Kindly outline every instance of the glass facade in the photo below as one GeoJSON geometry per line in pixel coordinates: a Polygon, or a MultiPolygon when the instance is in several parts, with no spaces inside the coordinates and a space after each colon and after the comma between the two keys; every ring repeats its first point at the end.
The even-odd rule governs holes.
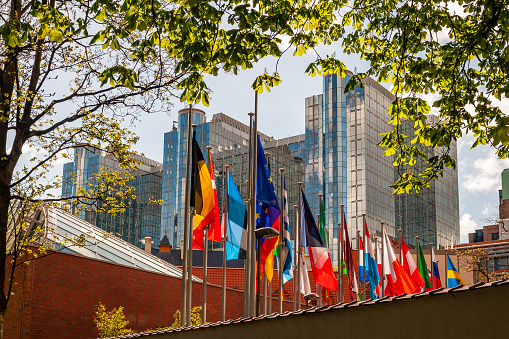
{"type": "MultiPolygon", "coordinates": [[[[423,245],[432,243],[440,247],[450,246],[451,242],[459,243],[459,212],[458,189],[458,172],[450,168],[446,168],[442,176],[431,182],[431,187],[425,188],[417,194],[403,194],[395,196],[396,204],[396,228],[402,230],[405,239],[411,246],[416,246],[415,236],[419,236],[423,245]]],[[[426,163],[419,158],[414,166],[407,168],[401,165],[395,172],[395,180],[399,179],[399,173],[409,170],[422,172],[426,167],[426,163]]],[[[440,148],[433,148],[419,145],[419,149],[423,151],[427,157],[438,155],[447,150],[440,148]]],[[[413,135],[415,130],[412,122],[404,121],[402,125],[402,133],[409,136],[413,135]]],[[[456,142],[452,142],[448,153],[456,160],[457,156],[456,142]]],[[[437,124],[439,119],[435,116],[429,115],[427,119],[427,124],[437,124]]]]}
{"type": "MultiPolygon", "coordinates": [[[[129,199],[126,203],[127,207],[123,213],[112,214],[81,210],[79,214],[81,218],[106,231],[114,234],[126,241],[138,247],[143,247],[143,239],[148,236],[152,238],[155,247],[160,233],[161,207],[159,205],[150,203],[149,200],[160,200],[162,189],[162,164],[138,155],[133,155],[134,159],[140,162],[138,169],[130,173],[135,177],[126,184],[134,188],[135,199],[129,199]]],[[[94,182],[94,175],[99,174],[102,169],[120,171],[119,165],[115,158],[101,151],[93,150],[78,146],[74,151],[74,162],[64,164],[62,191],[63,197],[70,197],[81,187],[85,187],[90,182],[94,182]]],[[[96,207],[101,208],[105,205],[99,200],[96,207]]],[[[70,206],[71,213],[75,211],[75,206],[70,206]]]]}
{"type": "MultiPolygon", "coordinates": [[[[247,185],[249,164],[248,159],[249,127],[222,113],[214,114],[211,121],[207,122],[205,112],[193,109],[193,123],[197,124],[197,139],[204,157],[207,157],[207,146],[212,146],[211,150],[214,163],[215,177],[219,206],[219,210],[223,211],[224,197],[225,164],[231,165],[230,170],[241,195],[247,198],[247,185]]],[[[187,140],[187,120],[188,109],[184,109],[179,112],[178,126],[164,135],[163,185],[163,202],[161,218],[161,231],[160,238],[167,234],[169,241],[175,248],[179,248],[183,233],[179,232],[183,228],[184,220],[182,216],[184,212],[187,140]]],[[[279,178],[279,168],[286,168],[287,186],[290,195],[290,186],[296,186],[299,180],[303,181],[303,167],[301,159],[297,158],[292,154],[303,155],[304,146],[301,137],[291,137],[290,140],[277,141],[259,132],[265,152],[269,154],[271,170],[273,178],[279,178]]],[[[279,186],[279,181],[274,180],[277,191],[279,186]]],[[[299,192],[295,188],[294,192],[299,192]]],[[[292,203],[297,203],[296,199],[292,203]]]]}

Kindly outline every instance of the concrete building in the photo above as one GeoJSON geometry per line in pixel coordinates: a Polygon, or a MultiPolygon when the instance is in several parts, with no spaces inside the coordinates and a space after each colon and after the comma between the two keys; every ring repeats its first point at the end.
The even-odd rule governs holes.
{"type": "MultiPolygon", "coordinates": [[[[115,214],[101,213],[83,210],[78,215],[83,219],[108,232],[118,235],[123,239],[138,247],[144,247],[143,241],[144,237],[150,237],[154,239],[159,239],[160,230],[161,210],[159,205],[150,203],[151,200],[161,200],[162,164],[140,155],[131,155],[139,163],[138,168],[130,173],[134,178],[127,183],[135,189],[134,194],[137,199],[127,199],[125,212],[115,214]]],[[[95,177],[101,170],[121,172],[118,161],[112,156],[105,152],[77,146],[74,150],[74,161],[64,164],[63,171],[62,193],[63,197],[71,197],[81,188],[87,189],[87,184],[96,182],[95,177]]],[[[102,201],[97,201],[97,207],[101,209],[105,206],[102,201]]],[[[77,205],[68,206],[74,214],[77,205]]]]}

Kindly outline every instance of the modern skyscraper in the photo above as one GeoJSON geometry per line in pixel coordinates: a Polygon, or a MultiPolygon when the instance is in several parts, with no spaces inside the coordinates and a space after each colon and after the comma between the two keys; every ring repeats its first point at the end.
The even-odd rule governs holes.
{"type": "MultiPolygon", "coordinates": [[[[160,229],[161,207],[157,204],[150,203],[151,200],[161,200],[162,164],[140,155],[131,155],[139,163],[138,168],[130,173],[134,177],[127,184],[135,188],[134,193],[136,199],[127,199],[126,210],[122,213],[112,214],[81,210],[79,214],[81,218],[106,231],[118,236],[136,246],[143,247],[143,239],[148,236],[154,239],[159,239],[160,229]]],[[[114,157],[102,151],[94,150],[82,146],[74,148],[74,161],[64,164],[63,174],[62,193],[63,197],[70,197],[82,187],[86,188],[87,182],[94,182],[94,175],[99,174],[102,169],[116,171],[121,171],[118,163],[114,157]]],[[[98,208],[103,207],[102,202],[97,200],[98,208]]],[[[76,206],[69,206],[73,213],[76,206]]]]}
{"type": "MultiPolygon", "coordinates": [[[[248,148],[249,140],[249,126],[242,123],[222,113],[214,114],[211,121],[206,121],[205,111],[193,109],[193,123],[197,125],[197,140],[204,155],[208,154],[205,147],[210,145],[214,163],[216,185],[220,212],[223,211],[225,164],[231,165],[230,170],[241,195],[247,198],[247,186],[249,163],[248,148]]],[[[163,201],[161,220],[161,239],[165,234],[173,247],[180,247],[180,241],[183,235],[182,229],[184,221],[183,217],[185,196],[185,176],[187,144],[187,124],[189,109],[179,110],[178,125],[164,135],[163,188],[163,201]]],[[[297,181],[304,181],[304,169],[302,161],[298,156],[303,152],[302,136],[291,137],[278,141],[261,133],[259,133],[265,151],[268,155],[276,190],[279,197],[279,168],[285,168],[289,195],[289,204],[297,204],[297,181]]]]}
{"type": "MultiPolygon", "coordinates": [[[[389,91],[368,76],[363,81],[364,88],[359,86],[344,94],[346,85],[353,73],[347,71],[347,76],[343,78],[333,75],[323,76],[323,94],[306,98],[305,106],[306,114],[306,178],[305,183],[307,196],[314,214],[319,213],[318,194],[323,193],[325,201],[325,218],[332,240],[329,245],[332,255],[333,262],[337,264],[338,224],[341,219],[340,205],[344,203],[347,223],[351,238],[355,238],[357,229],[362,233],[362,215],[365,214],[371,234],[380,234],[380,223],[383,222],[388,234],[393,237],[397,236],[397,229],[401,227],[407,236],[430,234],[427,239],[435,239],[433,243],[445,246],[447,237],[455,236],[459,237],[459,223],[457,199],[457,174],[447,169],[444,177],[432,184],[431,193],[408,196],[394,197],[389,185],[394,184],[396,169],[392,164],[392,157],[385,157],[383,147],[376,146],[382,139],[381,133],[390,131],[388,109],[394,97],[389,91]],[[403,213],[404,209],[421,211],[425,205],[419,202],[425,201],[429,205],[429,197],[424,194],[433,194],[435,212],[431,213],[431,206],[426,216],[429,226],[423,223],[424,219],[413,221],[413,213],[403,213]]],[[[456,149],[453,144],[450,155],[456,158],[456,149]]],[[[430,148],[427,152],[441,152],[430,148]]]]}

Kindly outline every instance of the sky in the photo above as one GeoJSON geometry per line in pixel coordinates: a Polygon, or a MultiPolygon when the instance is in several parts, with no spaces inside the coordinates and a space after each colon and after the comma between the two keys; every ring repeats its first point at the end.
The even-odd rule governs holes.
{"type": "MultiPolygon", "coordinates": [[[[459,183],[459,192],[461,236],[461,242],[468,242],[468,233],[489,223],[488,219],[496,219],[498,214],[498,191],[501,187],[501,173],[504,168],[509,168],[509,160],[498,160],[493,149],[485,146],[470,150],[474,138],[470,134],[458,141],[458,158],[457,167],[459,183]]],[[[322,92],[322,76],[311,77],[306,75],[304,71],[309,63],[314,60],[315,56],[308,54],[301,57],[293,57],[291,50],[279,60],[277,69],[283,81],[269,93],[265,92],[259,95],[259,131],[275,138],[279,138],[304,133],[304,110],[305,98],[322,92]]],[[[257,64],[250,70],[242,71],[236,76],[232,74],[224,74],[206,79],[208,85],[212,91],[209,108],[199,105],[194,107],[205,110],[208,122],[213,114],[221,112],[249,125],[248,112],[254,111],[254,91],[250,88],[255,78],[266,70],[271,73],[275,70],[276,58],[268,58],[257,64]]],[[[172,129],[172,122],[177,120],[178,111],[187,106],[175,99],[174,105],[165,113],[146,114],[132,129],[141,137],[134,149],[152,159],[162,162],[163,154],[163,135],[172,129]]],[[[354,55],[343,55],[337,52],[337,56],[345,63],[349,70],[367,71],[368,64],[354,55]]],[[[342,50],[338,44],[320,48],[319,51],[322,56],[342,50]]],[[[505,112],[509,113],[509,99],[499,104],[505,112]]],[[[56,173],[62,174],[62,160],[55,169],[56,173]]],[[[30,157],[30,150],[24,155],[30,157]]]]}

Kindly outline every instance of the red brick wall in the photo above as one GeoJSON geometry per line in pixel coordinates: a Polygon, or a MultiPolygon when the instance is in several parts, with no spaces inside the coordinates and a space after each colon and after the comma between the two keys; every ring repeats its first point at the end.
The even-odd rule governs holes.
{"type": "MultiPolygon", "coordinates": [[[[15,293],[9,306],[5,324],[5,338],[93,338],[98,336],[93,319],[95,306],[101,301],[109,309],[120,306],[124,306],[124,312],[129,323],[128,327],[136,331],[142,331],[173,324],[173,315],[180,307],[181,279],[88,258],[60,253],[36,260],[17,271],[15,293]],[[33,279],[29,278],[32,271],[33,279]],[[20,312],[23,306],[25,311],[20,312]]],[[[221,288],[217,286],[208,286],[208,322],[220,321],[221,311],[221,288]]],[[[243,292],[227,289],[227,318],[238,318],[243,316],[243,292]]],[[[193,283],[193,306],[201,306],[201,283],[193,283]]]]}

